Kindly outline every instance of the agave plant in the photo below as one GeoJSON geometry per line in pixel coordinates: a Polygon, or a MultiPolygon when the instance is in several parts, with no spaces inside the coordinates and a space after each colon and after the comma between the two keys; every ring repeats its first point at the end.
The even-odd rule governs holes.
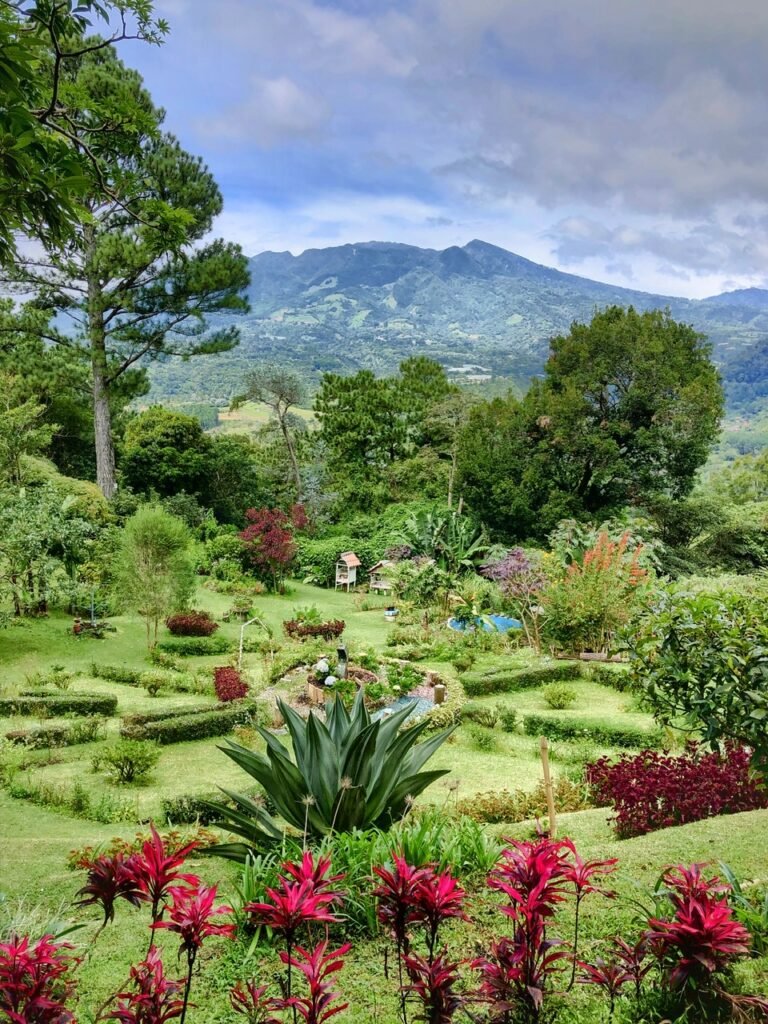
{"type": "MultiPolygon", "coordinates": [[[[267,745],[265,753],[255,752],[229,740],[220,749],[263,787],[282,818],[308,837],[375,827],[385,829],[408,813],[413,799],[436,780],[446,774],[448,770],[420,770],[451,733],[452,728],[417,743],[428,724],[426,720],[402,730],[414,705],[373,721],[364,705],[362,689],[349,712],[339,697],[326,704],[326,721],[312,711],[306,720],[282,701],[277,701],[292,739],[292,752],[269,731],[258,728],[267,745]]],[[[218,816],[217,824],[245,840],[211,847],[210,852],[242,862],[256,850],[282,839],[283,829],[252,799],[223,789],[236,806],[210,803],[218,816]]]]}

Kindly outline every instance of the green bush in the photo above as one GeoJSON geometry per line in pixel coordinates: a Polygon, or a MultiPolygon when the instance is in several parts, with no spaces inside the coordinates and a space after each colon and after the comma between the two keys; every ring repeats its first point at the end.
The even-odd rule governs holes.
{"type": "Polygon", "coordinates": [[[30,749],[42,749],[75,745],[103,739],[106,733],[104,720],[96,717],[91,717],[69,724],[38,726],[27,729],[10,731],[4,735],[13,744],[22,745],[30,749]]]}
{"type": "Polygon", "coordinates": [[[225,707],[194,714],[180,714],[138,724],[124,721],[119,734],[124,738],[152,740],[163,745],[225,735],[232,731],[236,725],[250,724],[252,719],[257,713],[257,709],[252,701],[231,702],[225,707]]]}
{"type": "Polygon", "coordinates": [[[101,665],[96,663],[92,663],[91,668],[91,673],[93,677],[103,679],[107,681],[133,686],[140,686],[142,673],[140,670],[131,668],[124,666],[111,664],[101,665]]]}
{"type": "Polygon", "coordinates": [[[492,752],[498,750],[499,744],[497,735],[492,729],[474,722],[469,722],[466,727],[466,731],[472,746],[475,750],[483,752],[492,752]]]}
{"type": "Polygon", "coordinates": [[[227,653],[234,649],[233,642],[222,636],[215,635],[207,637],[168,637],[158,642],[157,646],[162,652],[183,657],[188,656],[202,656],[227,653]]]}
{"type": "Polygon", "coordinates": [[[509,733],[514,733],[517,729],[518,719],[517,710],[510,708],[500,708],[499,720],[502,730],[509,733]]]}
{"type": "Polygon", "coordinates": [[[383,554],[371,540],[341,536],[336,536],[322,539],[302,537],[296,539],[297,552],[296,556],[297,576],[322,586],[333,586],[335,582],[335,569],[340,553],[347,551],[355,551],[362,564],[358,569],[357,582],[363,582],[367,577],[367,568],[374,564],[383,554]]]}
{"type": "Polygon", "coordinates": [[[206,705],[188,706],[172,709],[160,709],[150,712],[139,712],[126,715],[122,718],[121,726],[131,729],[136,726],[140,727],[152,722],[163,721],[167,719],[207,713],[218,709],[218,705],[212,704],[204,704],[206,705]]]}
{"type": "Polygon", "coordinates": [[[578,694],[574,689],[565,685],[558,683],[550,683],[543,688],[542,695],[547,705],[551,708],[557,710],[565,710],[571,707],[578,699],[578,694]]]}
{"type": "Polygon", "coordinates": [[[52,687],[58,690],[66,690],[74,678],[76,678],[76,673],[66,670],[64,666],[60,665],[54,665],[49,668],[36,673],[31,674],[26,677],[26,681],[27,685],[34,689],[48,688],[52,687]]]}
{"type": "Polygon", "coordinates": [[[607,746],[634,748],[648,748],[657,747],[661,741],[661,733],[657,730],[649,730],[631,726],[615,727],[597,724],[585,718],[564,720],[553,716],[538,714],[523,717],[523,730],[527,735],[542,736],[555,740],[586,739],[607,746]]]}
{"type": "Polygon", "coordinates": [[[585,678],[597,683],[611,688],[622,693],[632,689],[632,680],[627,667],[613,667],[607,664],[593,663],[583,667],[582,674],[585,678]]]}
{"type": "Polygon", "coordinates": [[[61,715],[99,716],[110,717],[115,716],[117,709],[117,697],[111,695],[79,693],[75,694],[47,694],[0,698],[0,716],[17,716],[21,715],[49,717],[61,715]]]}
{"type": "Polygon", "coordinates": [[[98,798],[92,797],[82,784],[76,783],[71,789],[57,784],[49,783],[35,783],[26,778],[16,778],[8,787],[8,792],[11,797],[17,799],[25,799],[37,805],[56,810],[62,811],[68,815],[105,824],[115,824],[123,822],[137,822],[137,809],[134,800],[117,798],[107,793],[101,794],[98,798]]]}
{"type": "Polygon", "coordinates": [[[101,750],[91,759],[94,771],[103,771],[110,780],[118,784],[128,784],[146,781],[160,759],[160,751],[156,743],[122,738],[116,743],[101,750]]]}
{"type": "Polygon", "coordinates": [[[501,710],[498,706],[469,701],[461,708],[461,718],[462,722],[474,722],[487,728],[493,729],[498,723],[500,718],[501,710]]]}
{"type": "MultiPolygon", "coordinates": [[[[499,790],[476,794],[469,798],[460,800],[457,805],[458,812],[478,822],[487,823],[515,822],[544,817],[547,813],[547,801],[543,782],[539,782],[534,791],[517,790],[513,791],[499,790]]],[[[556,807],[559,813],[580,811],[592,807],[588,788],[582,783],[577,783],[564,776],[556,776],[553,781],[553,793],[556,807]]]]}
{"type": "Polygon", "coordinates": [[[564,680],[572,680],[581,677],[581,667],[579,663],[570,662],[562,664],[530,669],[498,669],[492,672],[479,671],[466,673],[462,676],[462,683],[468,696],[474,697],[538,687],[545,683],[564,680]]]}

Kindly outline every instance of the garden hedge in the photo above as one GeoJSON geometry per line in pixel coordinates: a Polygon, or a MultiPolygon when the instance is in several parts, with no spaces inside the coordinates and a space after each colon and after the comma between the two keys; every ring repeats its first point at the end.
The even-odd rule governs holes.
{"type": "Polygon", "coordinates": [[[147,724],[172,718],[203,714],[220,709],[217,704],[210,703],[202,705],[188,706],[172,709],[162,709],[154,711],[133,713],[123,716],[121,725],[131,727],[137,726],[141,727],[147,724]]]}
{"type": "Polygon", "coordinates": [[[179,636],[163,639],[156,645],[161,651],[182,656],[199,656],[228,653],[234,649],[233,642],[222,636],[179,636]]]}
{"type": "Polygon", "coordinates": [[[258,716],[258,707],[253,701],[239,703],[231,702],[224,708],[190,714],[179,714],[148,722],[137,724],[124,721],[119,734],[124,738],[150,740],[163,744],[189,741],[228,734],[237,725],[247,724],[258,716]]]}
{"type": "Polygon", "coordinates": [[[6,732],[5,737],[11,743],[24,746],[33,750],[77,745],[104,738],[104,724],[94,716],[77,720],[70,724],[61,724],[45,725],[6,732]]]}
{"type": "Polygon", "coordinates": [[[102,679],[112,682],[133,686],[142,686],[141,681],[142,671],[137,669],[133,669],[126,666],[107,664],[102,665],[95,663],[91,663],[91,673],[93,677],[102,679]]]}
{"type": "Polygon", "coordinates": [[[461,679],[466,694],[471,697],[475,697],[498,693],[509,692],[537,687],[553,681],[571,680],[581,678],[581,664],[570,662],[540,668],[516,670],[510,669],[501,669],[490,672],[477,671],[464,674],[461,679]]]}
{"type": "Polygon", "coordinates": [[[570,717],[566,720],[559,717],[541,714],[525,715],[522,721],[524,733],[533,736],[544,736],[552,740],[587,739],[608,746],[631,748],[653,748],[660,744],[662,736],[658,730],[650,730],[631,726],[615,727],[598,724],[586,718],[577,719],[570,717]]]}
{"type": "Polygon", "coordinates": [[[37,696],[24,696],[0,698],[0,716],[34,715],[42,711],[49,716],[74,714],[83,716],[98,715],[109,717],[116,715],[118,701],[116,696],[86,693],[75,694],[44,694],[37,696]]]}

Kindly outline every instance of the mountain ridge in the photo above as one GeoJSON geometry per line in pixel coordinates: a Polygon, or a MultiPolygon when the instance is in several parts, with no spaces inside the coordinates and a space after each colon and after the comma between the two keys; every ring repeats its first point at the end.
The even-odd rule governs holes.
{"type": "Polygon", "coordinates": [[[276,362],[293,367],[314,380],[324,371],[347,373],[366,367],[378,373],[392,373],[407,355],[426,353],[448,367],[483,365],[493,377],[507,378],[521,387],[544,367],[550,337],[567,331],[573,321],[589,321],[595,310],[611,304],[633,305],[640,310],[668,307],[672,316],[690,323],[709,337],[717,364],[728,368],[729,401],[734,405],[768,397],[768,384],[741,379],[741,362],[754,368],[768,340],[768,290],[740,289],[700,300],[645,292],[562,272],[477,238],[462,245],[433,250],[403,243],[371,241],[308,249],[297,255],[267,250],[249,258],[251,312],[238,320],[242,341],[234,352],[182,365],[170,360],[153,369],[153,396],[224,400],[242,388],[242,378],[257,362],[276,362]]]}

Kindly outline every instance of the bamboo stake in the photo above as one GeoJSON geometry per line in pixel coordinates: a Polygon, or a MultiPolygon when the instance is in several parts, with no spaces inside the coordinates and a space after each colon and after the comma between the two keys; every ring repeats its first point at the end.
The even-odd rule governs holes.
{"type": "Polygon", "coordinates": [[[540,740],[540,749],[542,764],[545,793],[547,802],[549,822],[549,835],[552,839],[556,838],[557,823],[553,789],[549,764],[549,747],[547,738],[542,736],[540,740]]]}

